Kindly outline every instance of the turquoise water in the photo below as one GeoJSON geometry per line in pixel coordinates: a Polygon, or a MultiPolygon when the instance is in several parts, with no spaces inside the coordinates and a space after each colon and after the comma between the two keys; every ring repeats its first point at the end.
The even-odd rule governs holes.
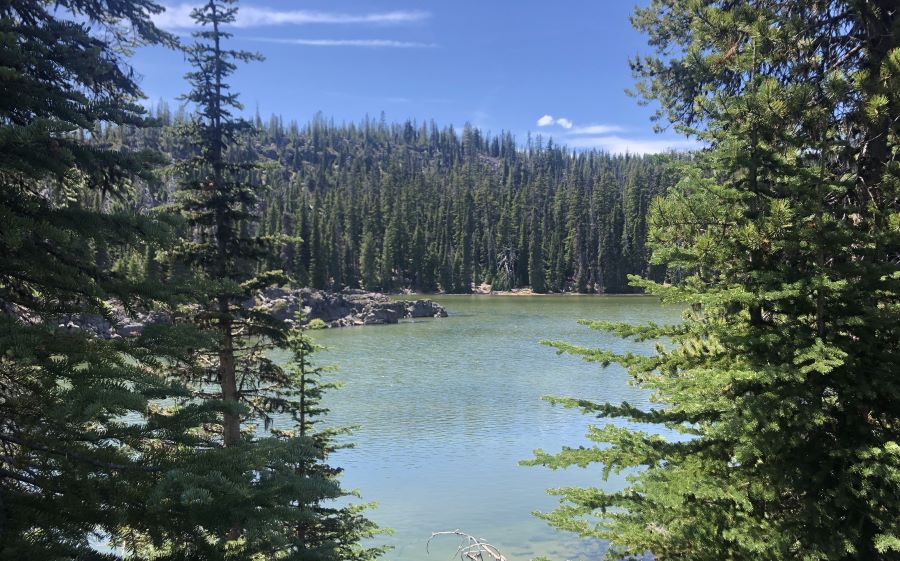
{"type": "Polygon", "coordinates": [[[561,446],[587,444],[585,429],[594,419],[540,400],[543,395],[577,396],[596,400],[647,405],[648,393],[630,385],[624,370],[614,366],[606,370],[573,357],[557,355],[553,349],[539,344],[541,339],[553,339],[616,350],[642,350],[641,346],[575,324],[578,318],[633,322],[675,322],[681,317],[678,309],[662,307],[655,299],[643,297],[577,296],[445,296],[435,298],[451,312],[448,318],[419,320],[394,325],[314,331],[314,339],[331,349],[317,355],[320,363],[335,364],[339,369],[329,376],[346,384],[326,397],[331,425],[361,425],[351,438],[356,448],[335,453],[332,462],[345,468],[344,485],[361,490],[364,500],[379,503],[368,516],[396,533],[378,540],[395,547],[386,559],[397,561],[451,558],[457,542],[449,537],[431,545],[431,555],[426,555],[426,541],[433,531],[461,529],[490,541],[511,561],[526,560],[541,555],[557,560],[599,558],[605,544],[554,530],[530,514],[533,510],[552,510],[557,500],[545,493],[545,488],[572,485],[620,488],[623,479],[613,476],[604,484],[598,467],[554,471],[517,465],[537,448],[556,452],[561,446]]]}

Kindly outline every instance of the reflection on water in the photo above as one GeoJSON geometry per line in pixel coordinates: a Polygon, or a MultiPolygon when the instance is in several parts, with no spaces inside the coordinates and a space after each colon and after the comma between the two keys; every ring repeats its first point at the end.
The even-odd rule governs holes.
{"type": "MultiPolygon", "coordinates": [[[[639,297],[524,297],[449,296],[436,298],[449,309],[450,317],[385,326],[319,331],[313,337],[332,350],[318,354],[318,361],[339,366],[333,377],[346,385],[326,396],[330,425],[361,425],[351,438],[357,447],[337,453],[331,461],[345,468],[344,485],[361,490],[365,500],[379,503],[369,516],[396,534],[380,539],[396,547],[386,558],[396,561],[425,559],[425,543],[432,531],[461,529],[490,541],[514,561],[545,555],[555,560],[599,558],[605,546],[556,531],[529,514],[533,511],[553,509],[556,499],[544,493],[547,487],[601,485],[609,489],[622,486],[621,477],[602,483],[597,467],[556,471],[518,466],[536,447],[554,451],[565,445],[589,444],[584,435],[591,418],[541,401],[543,395],[578,396],[597,400],[647,405],[647,393],[628,384],[626,374],[616,366],[605,370],[572,357],[557,356],[554,350],[537,343],[543,339],[555,339],[616,350],[641,350],[641,346],[575,324],[577,318],[632,322],[677,321],[680,315],[676,309],[661,307],[655,299],[639,297]]],[[[454,552],[456,543],[450,539],[433,545],[430,558],[445,560],[454,552]]]]}

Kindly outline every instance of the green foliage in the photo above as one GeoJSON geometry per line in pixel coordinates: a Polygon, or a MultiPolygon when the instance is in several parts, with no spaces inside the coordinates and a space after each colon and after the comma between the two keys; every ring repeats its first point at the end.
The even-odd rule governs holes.
{"type": "MultiPolygon", "coordinates": [[[[250,234],[292,237],[280,250],[269,254],[267,266],[283,269],[301,285],[338,290],[345,286],[375,290],[400,290],[470,292],[472,284],[489,283],[500,289],[533,285],[535,292],[632,292],[626,274],[638,274],[662,281],[666,268],[649,264],[646,243],[649,202],[674,183],[669,164],[685,158],[672,155],[633,156],[589,152],[571,153],[560,147],[538,141],[521,150],[508,133],[493,138],[469,126],[461,132],[409,122],[393,125],[367,120],[357,125],[335,126],[319,116],[303,128],[274,119],[269,126],[250,134],[246,129],[235,133],[241,147],[225,157],[234,165],[247,158],[266,163],[254,176],[258,188],[265,178],[266,191],[259,195],[261,223],[246,225],[250,234]]],[[[163,105],[155,113],[169,119],[166,125],[152,131],[119,131],[126,145],[151,146],[179,158],[190,153],[190,148],[172,141],[172,131],[182,126],[163,105]]],[[[157,192],[140,198],[165,201],[167,194],[157,192]]]]}
{"type": "Polygon", "coordinates": [[[62,4],[26,0],[0,5],[0,255],[0,457],[0,558],[69,559],[100,558],[91,540],[108,538],[122,541],[132,529],[155,538],[179,526],[177,513],[166,513],[152,497],[182,461],[200,461],[204,442],[192,432],[217,415],[214,406],[187,403],[177,413],[157,406],[160,401],[190,398],[187,389],[164,378],[167,366],[180,360],[178,353],[158,344],[165,336],[106,341],[68,322],[115,320],[109,301],[116,298],[127,311],[156,304],[168,294],[124,270],[111,267],[111,261],[134,251],[145,252],[166,241],[170,232],[163,222],[133,212],[128,204],[135,179],[150,180],[150,164],[159,157],[86,140],[100,120],[117,126],[142,127],[144,114],[137,102],[140,92],[122,56],[121,45],[169,42],[173,39],[154,28],[149,17],[161,8],[150,1],[66,2],[62,4]]]}
{"type": "MultiPolygon", "coordinates": [[[[342,470],[330,466],[326,463],[328,456],[338,448],[349,446],[336,443],[336,437],[348,433],[350,429],[320,428],[320,421],[329,411],[320,403],[326,391],[340,387],[337,383],[323,381],[323,375],[328,369],[313,364],[310,359],[312,354],[320,348],[301,329],[295,328],[288,335],[287,348],[292,356],[285,370],[292,379],[290,395],[297,402],[292,414],[296,424],[296,433],[284,435],[310,442],[317,452],[315,457],[301,461],[295,467],[297,474],[305,480],[321,479],[336,486],[336,494],[326,498],[333,499],[354,495],[339,488],[337,478],[342,470]]],[[[288,531],[294,531],[294,544],[291,550],[298,553],[298,558],[308,558],[312,552],[322,559],[337,559],[355,561],[371,561],[386,551],[385,547],[362,547],[359,542],[383,532],[377,525],[364,517],[363,512],[374,505],[366,504],[351,504],[341,507],[326,503],[320,496],[294,502],[295,508],[303,513],[302,519],[308,523],[288,527],[288,531]]]]}
{"type": "Polygon", "coordinates": [[[900,359],[900,228],[900,168],[895,161],[900,149],[900,22],[894,2],[739,2],[656,0],[637,10],[633,20],[659,54],[632,62],[642,96],[660,101],[660,116],[705,140],[710,148],[685,165],[683,178],[666,196],[652,201],[649,222],[653,262],[669,266],[672,285],[633,278],[634,283],[667,302],[687,305],[683,325],[641,327],[593,322],[588,325],[637,341],[660,340],[653,355],[622,354],[552,342],[557,349],[605,366],[614,362],[627,367],[636,383],[653,392],[652,410],[573,399],[556,401],[600,417],[648,425],[642,432],[611,425],[589,432],[598,446],[549,454],[539,451],[531,463],[560,467],[601,463],[605,473],[625,471],[629,485],[617,492],[578,488],[555,489],[562,506],[543,516],[555,526],[612,541],[611,557],[650,551],[661,559],[702,560],[895,560],[900,521],[900,411],[896,362],[900,359]],[[684,439],[663,440],[654,427],[661,424],[686,434],[684,439]]]}
{"type": "Polygon", "coordinates": [[[214,336],[209,347],[197,350],[209,366],[199,380],[217,380],[222,390],[216,398],[230,405],[222,420],[223,445],[227,447],[239,444],[241,416],[239,404],[250,406],[252,414],[267,417],[270,407],[266,402],[265,389],[283,384],[277,367],[265,355],[266,349],[285,341],[287,325],[255,309],[245,310],[242,303],[259,289],[283,280],[277,272],[262,270],[260,264],[272,249],[268,239],[246,233],[247,225],[259,219],[255,214],[258,186],[254,184],[256,167],[252,161],[230,162],[227,157],[239,135],[250,131],[250,124],[232,116],[231,111],[242,108],[224,80],[237,68],[235,62],[259,58],[249,52],[225,50],[221,44],[231,36],[219,28],[233,21],[236,9],[232,0],[212,1],[194,10],[192,16],[198,24],[209,28],[194,33],[196,42],[185,50],[195,70],[185,75],[193,89],[184,98],[198,106],[198,114],[180,128],[185,143],[194,149],[194,153],[176,162],[174,167],[181,187],[176,194],[176,204],[184,219],[187,233],[171,256],[189,272],[193,297],[200,306],[188,317],[198,328],[211,330],[214,336]],[[237,373],[246,369],[249,391],[241,392],[237,373]]]}
{"type": "MultiPolygon", "coordinates": [[[[195,402],[212,404],[220,414],[203,428],[210,452],[222,465],[212,472],[209,465],[186,466],[177,477],[170,477],[166,496],[182,496],[181,504],[170,502],[172,511],[183,509],[187,522],[180,534],[173,532],[153,546],[172,559],[295,559],[301,560],[373,559],[382,550],[359,548],[358,541],[372,535],[378,528],[361,514],[362,505],[340,508],[324,506],[348,495],[337,481],[338,470],[324,463],[333,448],[328,431],[312,432],[312,421],[326,412],[318,404],[323,391],[332,386],[318,382],[320,371],[307,361],[315,346],[298,330],[292,330],[269,311],[248,305],[259,291],[287,282],[286,274],[267,265],[299,238],[267,235],[257,226],[264,217],[260,204],[265,169],[244,148],[255,132],[251,124],[231,115],[242,107],[225,81],[239,62],[257,59],[255,54],[225,49],[223,44],[231,36],[220,28],[235,20],[235,0],[210,0],[192,13],[201,30],[194,33],[195,43],[186,49],[194,70],[186,76],[192,88],[184,98],[196,105],[198,112],[180,125],[183,155],[172,168],[180,186],[174,201],[184,221],[184,237],[169,257],[187,277],[189,304],[182,307],[183,322],[208,335],[206,342],[186,349],[193,367],[179,372],[181,380],[190,386],[195,402]],[[287,366],[273,358],[278,350],[292,351],[295,361],[287,366]]],[[[317,248],[316,259],[328,259],[317,248]]]]}

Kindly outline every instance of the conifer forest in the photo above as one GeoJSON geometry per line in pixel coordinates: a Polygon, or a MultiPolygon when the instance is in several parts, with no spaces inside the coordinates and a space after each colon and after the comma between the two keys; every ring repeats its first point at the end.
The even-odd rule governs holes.
{"type": "Polygon", "coordinates": [[[440,4],[252,0],[0,0],[0,561],[411,561],[445,554],[463,561],[589,560],[732,561],[888,561],[900,559],[900,8],[895,0],[643,0],[625,3],[459,2],[440,4]]]}
{"type": "MultiPolygon", "coordinates": [[[[505,290],[528,286],[535,292],[622,293],[635,291],[626,278],[630,273],[664,279],[665,266],[651,266],[646,246],[648,210],[653,200],[675,181],[670,164],[686,157],[669,154],[638,156],[590,152],[574,153],[563,147],[530,139],[521,149],[510,134],[491,136],[469,125],[459,132],[432,123],[387,125],[382,119],[337,127],[320,115],[302,127],[273,116],[265,122],[257,115],[253,122],[255,134],[243,143],[238,158],[261,163],[257,181],[266,186],[265,199],[260,203],[259,233],[292,238],[267,264],[286,271],[300,285],[324,289],[363,288],[368,290],[467,293],[482,282],[505,290]]],[[[98,136],[98,142],[107,147],[154,150],[171,158],[188,153],[175,132],[189,117],[173,113],[165,103],[151,111],[158,125],[150,129],[106,128],[98,136]]],[[[173,190],[163,185],[145,189],[140,199],[156,206],[170,201],[173,190]]],[[[159,271],[165,265],[158,258],[149,267],[159,271]]],[[[137,268],[149,265],[140,259],[128,265],[137,268]]]]}

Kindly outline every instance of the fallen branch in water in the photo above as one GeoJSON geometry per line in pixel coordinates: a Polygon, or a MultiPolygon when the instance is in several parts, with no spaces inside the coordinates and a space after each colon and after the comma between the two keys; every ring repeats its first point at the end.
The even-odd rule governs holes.
{"type": "Polygon", "coordinates": [[[486,554],[494,561],[508,561],[496,547],[478,538],[477,538],[458,529],[453,531],[449,531],[433,532],[426,544],[426,552],[430,554],[429,547],[432,540],[436,537],[446,535],[455,535],[462,538],[455,555],[459,557],[461,561],[485,561],[484,553],[486,554]]]}

